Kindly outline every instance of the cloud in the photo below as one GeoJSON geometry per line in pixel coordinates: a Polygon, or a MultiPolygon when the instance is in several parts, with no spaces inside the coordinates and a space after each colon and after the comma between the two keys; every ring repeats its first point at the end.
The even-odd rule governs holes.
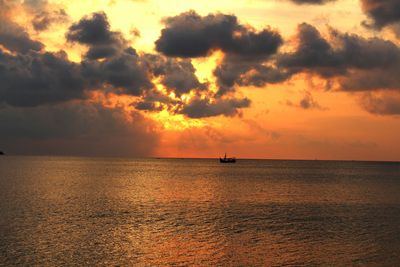
{"type": "Polygon", "coordinates": [[[96,13],[93,13],[89,16],[84,17],[78,22],[70,26],[65,38],[70,42],[76,42],[85,45],[89,47],[86,57],[93,60],[97,59],[108,58],[116,55],[125,48],[127,48],[127,41],[125,40],[120,32],[111,31],[107,16],[104,12],[100,12],[96,13]]]}
{"type": "Polygon", "coordinates": [[[63,8],[56,4],[51,4],[46,0],[23,0],[23,5],[24,9],[33,15],[32,24],[33,28],[37,31],[43,31],[49,29],[50,26],[54,24],[60,24],[65,23],[69,21],[69,16],[63,8]]]}
{"type": "Polygon", "coordinates": [[[164,20],[166,27],[162,30],[160,38],[156,42],[156,50],[167,56],[189,58],[206,56],[216,50],[221,50],[224,54],[224,60],[214,71],[219,88],[219,95],[223,95],[232,90],[235,84],[261,86],[268,82],[277,82],[285,79],[284,75],[277,70],[263,64],[274,54],[275,54],[283,42],[282,38],[279,33],[267,27],[260,31],[256,31],[252,28],[239,23],[237,17],[233,15],[217,14],[212,14],[202,17],[192,10],[174,17],[169,17],[164,20]],[[241,79],[241,76],[248,74],[245,79],[241,79]]]}
{"type": "Polygon", "coordinates": [[[316,28],[308,24],[304,23],[299,25],[298,30],[298,46],[294,52],[280,54],[277,58],[277,63],[279,68],[283,68],[290,73],[308,72],[317,74],[324,78],[336,78],[340,84],[340,89],[348,91],[363,91],[383,89],[391,89],[400,88],[400,79],[396,74],[400,69],[400,48],[393,42],[378,38],[366,38],[353,34],[342,33],[331,28],[329,32],[330,42],[322,36],[316,28]]]}
{"type": "Polygon", "coordinates": [[[99,13],[94,13],[90,16],[86,16],[81,19],[78,23],[74,23],[73,25],[69,27],[69,32],[65,35],[68,41],[78,42],[82,44],[92,45],[101,44],[109,44],[115,42],[115,37],[116,33],[110,31],[110,26],[106,14],[103,12],[97,12],[99,13]]]}
{"type": "Polygon", "coordinates": [[[212,102],[208,99],[194,98],[180,110],[181,113],[186,115],[191,118],[196,118],[209,117],[221,115],[230,116],[234,116],[239,114],[239,109],[249,107],[250,105],[250,101],[248,98],[238,99],[233,98],[229,99],[223,99],[217,98],[212,102]]]}
{"type": "Polygon", "coordinates": [[[169,109],[172,113],[176,111],[176,107],[181,106],[181,108],[183,104],[181,100],[171,98],[171,97],[155,89],[151,90],[149,90],[145,92],[144,93],[137,101],[131,104],[133,106],[137,109],[140,110],[153,112],[160,111],[164,109],[169,109]]]}
{"type": "Polygon", "coordinates": [[[122,93],[137,96],[141,95],[146,90],[151,89],[153,85],[148,74],[145,63],[141,57],[132,49],[127,49],[119,54],[118,56],[108,58],[102,61],[98,61],[88,60],[81,63],[82,74],[89,82],[94,87],[103,87],[108,85],[122,93]]]}
{"type": "Polygon", "coordinates": [[[316,109],[321,110],[325,110],[325,108],[321,107],[318,102],[314,99],[311,93],[305,90],[304,95],[298,102],[299,103],[293,103],[293,102],[288,100],[286,103],[289,106],[297,107],[303,109],[307,110],[316,109]]]}
{"type": "Polygon", "coordinates": [[[400,94],[397,92],[389,92],[381,94],[375,94],[369,93],[362,96],[360,101],[363,108],[367,111],[373,114],[382,115],[400,115],[400,94]]]}
{"type": "Polygon", "coordinates": [[[33,28],[37,31],[42,31],[46,30],[53,24],[65,23],[65,22],[69,21],[69,17],[63,8],[58,10],[47,11],[43,11],[35,15],[32,21],[33,28]]]}
{"type": "Polygon", "coordinates": [[[27,53],[31,51],[40,51],[44,48],[43,44],[37,41],[32,40],[29,35],[24,28],[12,21],[12,17],[10,11],[17,5],[17,1],[10,1],[0,0],[0,45],[12,52],[23,53],[27,53]]]}
{"type": "Polygon", "coordinates": [[[150,111],[161,111],[163,109],[162,106],[157,106],[155,102],[147,101],[140,101],[138,102],[133,104],[134,106],[137,110],[150,111]]]}
{"type": "Polygon", "coordinates": [[[361,0],[363,10],[372,21],[369,23],[364,21],[364,25],[376,28],[377,29],[381,29],[386,26],[394,24],[400,21],[400,2],[397,0],[386,0],[382,1],[376,0],[361,0]]]}
{"type": "Polygon", "coordinates": [[[206,83],[200,83],[195,73],[195,69],[190,60],[186,59],[181,60],[177,59],[166,58],[158,55],[148,54],[144,55],[144,59],[152,71],[152,74],[156,77],[161,77],[161,83],[168,89],[172,90],[179,96],[184,93],[188,93],[192,90],[200,90],[198,91],[206,90],[208,86],[206,83]]]}
{"type": "MultiPolygon", "coordinates": [[[[12,34],[5,35],[1,30],[4,24],[0,28],[0,43],[9,50],[16,52],[16,54],[11,54],[0,51],[0,78],[2,82],[0,89],[0,102],[15,106],[35,106],[53,103],[63,102],[75,99],[85,99],[87,90],[111,87],[115,91],[137,96],[141,95],[143,91],[153,87],[147,66],[140,56],[131,48],[118,47],[118,53],[111,57],[108,53],[107,58],[102,61],[91,60],[91,58],[99,58],[97,49],[101,46],[94,46],[88,52],[89,57],[80,63],[74,63],[69,60],[65,52],[61,51],[56,53],[42,51],[44,46],[38,42],[31,40],[28,34],[20,29],[18,25],[5,29],[12,34]],[[97,50],[96,56],[91,55],[97,50]]],[[[115,36],[120,36],[120,33],[106,31],[105,35],[111,36],[108,42],[113,42],[115,36]]]]}
{"type": "Polygon", "coordinates": [[[158,144],[159,138],[153,122],[144,118],[137,112],[127,113],[121,108],[109,108],[88,102],[80,101],[72,103],[30,108],[6,107],[0,108],[0,123],[2,127],[0,134],[0,145],[11,154],[51,154],[119,156],[145,156],[152,155],[158,144]]]}
{"type": "Polygon", "coordinates": [[[203,57],[215,50],[220,50],[226,53],[248,57],[261,57],[265,58],[275,53],[277,49],[282,43],[282,37],[277,33],[267,28],[257,32],[250,28],[240,24],[235,15],[216,14],[212,14],[202,17],[192,10],[177,16],[164,19],[166,27],[162,30],[160,38],[156,42],[156,50],[168,56],[177,57],[203,57]]]}
{"type": "Polygon", "coordinates": [[[68,61],[65,52],[52,53],[48,52],[41,54],[35,53],[31,53],[23,55],[12,55],[4,53],[0,51],[0,79],[2,84],[0,88],[0,102],[15,106],[35,106],[52,103],[62,102],[74,99],[79,99],[84,98],[85,81],[81,74],[79,65],[68,61]]]}
{"type": "Polygon", "coordinates": [[[234,90],[235,86],[249,86],[262,87],[267,84],[271,84],[283,82],[289,78],[291,74],[282,69],[277,68],[274,66],[269,66],[261,59],[246,60],[241,57],[229,56],[228,54],[224,59],[215,69],[213,73],[217,79],[217,85],[219,86],[218,95],[223,95],[234,90]]]}
{"type": "Polygon", "coordinates": [[[22,53],[26,54],[30,51],[40,51],[44,48],[43,44],[37,41],[32,40],[26,31],[22,27],[15,23],[11,21],[6,17],[0,15],[0,44],[10,51],[22,53]]]}
{"type": "Polygon", "coordinates": [[[194,11],[190,11],[176,16],[167,18],[163,21],[166,26],[166,28],[161,31],[161,36],[156,42],[156,50],[168,56],[177,57],[204,57],[214,50],[226,46],[232,42],[234,32],[238,26],[236,17],[232,15],[225,15],[221,14],[213,15],[211,14],[205,17],[201,17],[194,11]]]}

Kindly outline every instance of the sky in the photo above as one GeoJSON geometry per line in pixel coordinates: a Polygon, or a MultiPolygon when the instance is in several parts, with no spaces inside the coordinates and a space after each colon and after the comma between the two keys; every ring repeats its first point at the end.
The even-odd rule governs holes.
{"type": "Polygon", "coordinates": [[[0,0],[0,149],[8,154],[23,155],[109,156],[116,157],[218,157],[226,153],[241,158],[360,160],[400,160],[400,30],[400,0],[248,0],[222,1],[95,0],[91,1],[65,0],[0,0]]]}

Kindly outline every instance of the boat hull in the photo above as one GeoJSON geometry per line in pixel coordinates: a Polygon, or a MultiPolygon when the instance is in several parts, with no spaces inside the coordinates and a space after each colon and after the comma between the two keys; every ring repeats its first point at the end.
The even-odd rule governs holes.
{"type": "Polygon", "coordinates": [[[225,158],[227,159],[220,158],[219,161],[220,159],[220,163],[236,163],[236,159],[234,158],[225,158]]]}

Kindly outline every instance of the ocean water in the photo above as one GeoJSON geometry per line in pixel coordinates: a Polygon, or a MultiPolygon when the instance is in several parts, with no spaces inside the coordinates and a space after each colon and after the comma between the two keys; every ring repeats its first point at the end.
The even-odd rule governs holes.
{"type": "Polygon", "coordinates": [[[0,266],[372,266],[400,266],[400,163],[318,161],[240,160],[235,164],[221,164],[214,159],[124,159],[54,157],[0,157],[0,266]]]}

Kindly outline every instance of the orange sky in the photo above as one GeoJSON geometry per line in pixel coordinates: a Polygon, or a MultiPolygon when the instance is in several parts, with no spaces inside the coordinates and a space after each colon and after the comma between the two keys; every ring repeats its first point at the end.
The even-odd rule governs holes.
{"type": "MultiPolygon", "coordinates": [[[[251,101],[251,106],[243,109],[235,116],[216,116],[200,118],[190,118],[182,114],[173,114],[168,110],[151,112],[139,111],[144,120],[151,122],[151,131],[157,135],[158,140],[154,148],[148,156],[167,157],[217,157],[226,152],[230,155],[242,158],[319,159],[378,160],[400,160],[400,145],[398,141],[400,130],[399,116],[395,114],[378,114],[370,112],[362,103],[367,94],[378,95],[382,92],[378,90],[367,92],[350,92],[341,90],[336,79],[332,80],[332,89],[326,90],[327,79],[311,73],[298,73],[285,81],[260,87],[248,86],[238,86],[234,93],[235,97],[248,97],[251,101]],[[312,105],[307,108],[301,106],[301,99],[306,99],[312,105]]],[[[315,26],[328,40],[331,27],[343,33],[356,34],[365,38],[377,37],[399,44],[398,39],[388,27],[378,31],[365,28],[361,23],[367,18],[358,0],[340,0],[322,5],[297,5],[285,0],[194,1],[114,0],[94,1],[60,0],[48,2],[49,9],[63,8],[69,16],[68,20],[54,24],[44,31],[35,31],[31,25],[32,13],[18,5],[13,6],[11,20],[24,27],[32,39],[42,42],[45,46],[46,51],[53,52],[63,50],[67,52],[69,60],[79,63],[83,58],[87,50],[87,46],[74,43],[66,42],[65,34],[72,23],[77,23],[83,16],[100,11],[106,12],[112,31],[121,32],[126,40],[140,53],[155,53],[155,41],[160,38],[161,31],[165,26],[162,19],[193,10],[203,17],[211,13],[234,14],[241,23],[258,31],[268,26],[280,33],[284,41],[281,51],[293,51],[298,43],[296,36],[298,24],[305,22],[315,26]],[[141,33],[137,36],[133,35],[134,30],[141,33]]],[[[223,55],[220,50],[206,56],[192,59],[192,63],[196,69],[196,75],[200,82],[209,81],[209,91],[217,90],[213,70],[221,62],[223,55]]],[[[91,93],[88,101],[106,106],[123,108],[127,115],[126,120],[136,120],[128,115],[136,110],[131,104],[137,97],[96,91],[91,93]]],[[[159,81],[153,80],[161,94],[169,95],[159,81]]],[[[190,93],[182,96],[179,100],[188,101],[195,96],[190,93]]],[[[396,90],[391,90],[396,98],[398,94],[396,90]]],[[[135,150],[135,143],[129,149],[135,150]]],[[[180,98],[173,94],[171,98],[180,98]]]]}

